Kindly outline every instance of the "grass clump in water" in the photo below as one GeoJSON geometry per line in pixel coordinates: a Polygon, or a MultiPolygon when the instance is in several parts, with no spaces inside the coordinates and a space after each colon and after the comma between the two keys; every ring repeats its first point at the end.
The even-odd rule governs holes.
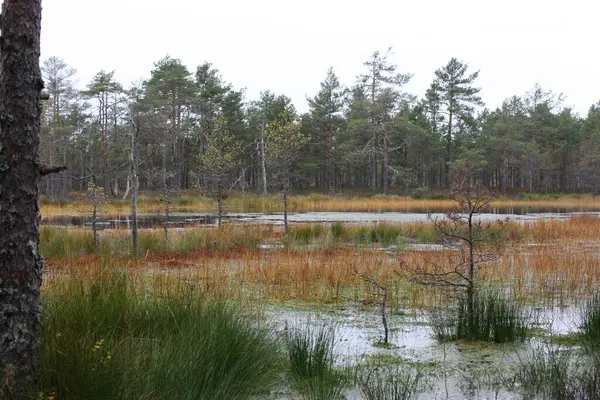
{"type": "Polygon", "coordinates": [[[577,399],[600,399],[600,364],[597,357],[587,357],[571,350],[547,348],[537,348],[525,359],[519,360],[517,371],[513,380],[518,391],[527,399],[546,399],[550,400],[577,399]]]}
{"type": "Polygon", "coordinates": [[[62,399],[248,399],[271,387],[277,378],[280,361],[279,347],[267,331],[239,310],[220,301],[204,298],[192,291],[164,296],[136,293],[137,282],[130,282],[123,272],[102,272],[92,279],[73,276],[65,277],[46,288],[43,298],[44,304],[40,391],[62,399]]]}
{"type": "Polygon", "coordinates": [[[406,365],[397,364],[395,365],[387,365],[375,366],[368,368],[367,372],[364,372],[358,376],[358,385],[365,400],[406,400],[414,398],[418,390],[421,374],[410,370],[406,365]]]}
{"type": "Polygon", "coordinates": [[[339,242],[340,242],[344,241],[348,239],[348,234],[344,225],[338,222],[331,224],[331,231],[334,241],[339,242]]]}
{"type": "Polygon", "coordinates": [[[431,315],[431,322],[435,337],[441,342],[465,339],[469,340],[502,343],[523,341],[529,336],[530,330],[529,323],[522,307],[516,300],[497,290],[488,290],[486,291],[477,291],[474,296],[473,313],[470,317],[468,310],[468,304],[466,296],[460,298],[456,307],[451,310],[451,315],[443,315],[444,311],[439,311],[431,315]]]}
{"type": "Polygon", "coordinates": [[[586,344],[591,350],[595,351],[600,350],[600,293],[596,293],[584,302],[582,313],[583,320],[582,327],[583,336],[586,344]]]}
{"type": "Polygon", "coordinates": [[[371,241],[376,242],[380,244],[384,247],[388,247],[394,243],[395,243],[400,233],[400,227],[387,224],[378,224],[371,229],[371,241]]]}
{"type": "Polygon", "coordinates": [[[288,332],[285,340],[289,362],[289,366],[294,389],[299,392],[303,399],[318,400],[328,400],[341,399],[346,386],[346,380],[343,374],[334,369],[335,355],[334,351],[335,339],[334,329],[322,325],[315,328],[308,325],[293,329],[288,332]]]}

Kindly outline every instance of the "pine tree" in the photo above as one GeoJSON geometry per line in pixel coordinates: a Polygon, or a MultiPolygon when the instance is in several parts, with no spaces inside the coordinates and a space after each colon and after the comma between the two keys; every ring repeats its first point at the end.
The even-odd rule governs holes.
{"type": "Polygon", "coordinates": [[[321,135],[325,149],[325,165],[327,189],[329,194],[334,194],[335,190],[335,182],[333,154],[334,137],[344,123],[343,117],[341,115],[344,105],[345,92],[332,68],[330,68],[325,79],[321,84],[321,89],[314,98],[308,99],[313,123],[319,131],[321,135]]]}
{"type": "Polygon", "coordinates": [[[40,93],[44,86],[39,65],[41,21],[41,0],[3,1],[0,19],[0,246],[0,383],[0,395],[3,399],[34,397],[30,390],[36,387],[39,370],[41,330],[40,314],[41,310],[40,300],[43,260],[39,253],[39,186],[40,176],[61,170],[61,168],[41,168],[38,155],[41,111],[42,107],[40,93]]]}
{"type": "Polygon", "coordinates": [[[472,123],[475,106],[481,106],[484,104],[478,94],[481,90],[473,85],[479,74],[479,70],[470,74],[467,73],[468,65],[453,57],[446,65],[440,68],[435,71],[435,79],[432,86],[433,91],[436,93],[442,107],[441,110],[447,117],[445,131],[446,152],[445,155],[445,181],[446,185],[450,184],[449,174],[450,172],[450,166],[453,160],[453,140],[456,132],[462,123],[467,125],[472,123]]]}

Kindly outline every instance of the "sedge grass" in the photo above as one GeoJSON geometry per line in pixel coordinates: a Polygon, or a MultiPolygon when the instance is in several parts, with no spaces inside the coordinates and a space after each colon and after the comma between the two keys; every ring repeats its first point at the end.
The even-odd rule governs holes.
{"type": "Polygon", "coordinates": [[[123,271],[95,269],[87,273],[73,271],[56,279],[50,279],[44,290],[43,335],[41,358],[40,392],[56,398],[69,399],[245,399],[264,393],[276,382],[281,358],[280,347],[271,337],[266,327],[261,327],[239,308],[185,289],[182,285],[170,287],[170,296],[160,296],[161,288],[144,286],[152,291],[141,290],[140,283],[123,271]]]}
{"type": "Polygon", "coordinates": [[[515,388],[525,399],[561,400],[566,399],[600,399],[600,365],[597,358],[591,357],[563,348],[541,348],[533,348],[528,356],[519,360],[517,364],[517,372],[512,380],[516,383],[515,388]]]}
{"type": "Polygon", "coordinates": [[[469,340],[499,343],[518,342],[526,339],[530,331],[529,327],[531,323],[524,311],[517,301],[498,290],[479,290],[475,292],[473,304],[473,312],[469,315],[467,296],[461,296],[456,307],[450,310],[450,317],[446,316],[447,310],[432,313],[431,322],[435,337],[441,342],[465,339],[469,340]]]}
{"type": "Polygon", "coordinates": [[[285,340],[289,362],[289,367],[291,379],[295,388],[301,395],[304,400],[335,400],[342,399],[343,392],[347,383],[344,375],[335,369],[335,332],[333,328],[322,325],[315,327],[307,324],[303,326],[294,328],[287,332],[285,340]]]}
{"type": "Polygon", "coordinates": [[[421,377],[420,373],[412,371],[405,365],[395,364],[397,365],[383,365],[371,366],[358,377],[359,387],[363,395],[365,400],[409,400],[414,398],[418,390],[419,384],[421,377]]]}

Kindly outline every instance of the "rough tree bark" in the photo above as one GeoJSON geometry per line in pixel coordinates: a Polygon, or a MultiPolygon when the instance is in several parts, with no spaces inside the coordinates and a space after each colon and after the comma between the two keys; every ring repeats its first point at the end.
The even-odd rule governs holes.
{"type": "Polygon", "coordinates": [[[35,387],[38,375],[41,326],[40,319],[40,294],[43,260],[38,251],[39,237],[39,202],[38,183],[44,171],[40,165],[38,153],[40,124],[42,79],[39,65],[41,20],[41,0],[4,0],[0,17],[1,38],[0,43],[0,394],[2,398],[25,397],[27,390],[35,387]]]}

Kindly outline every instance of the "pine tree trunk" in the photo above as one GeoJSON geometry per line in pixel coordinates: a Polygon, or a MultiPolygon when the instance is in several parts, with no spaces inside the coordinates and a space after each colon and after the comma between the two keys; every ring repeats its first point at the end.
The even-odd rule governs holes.
{"type": "Polygon", "coordinates": [[[389,165],[389,157],[388,148],[389,146],[387,134],[383,137],[383,153],[382,176],[382,186],[383,194],[387,195],[389,188],[389,171],[388,173],[389,165]]]}
{"type": "Polygon", "coordinates": [[[217,223],[218,227],[221,227],[222,223],[223,203],[223,186],[222,179],[219,179],[217,191],[218,211],[218,216],[217,223]]]}
{"type": "Polygon", "coordinates": [[[475,270],[474,253],[473,230],[473,212],[471,209],[468,219],[468,231],[469,267],[468,274],[467,299],[467,312],[468,324],[472,340],[474,338],[475,328],[475,312],[474,308],[475,296],[475,270]]]}
{"type": "Polygon", "coordinates": [[[137,143],[139,132],[139,121],[135,125],[131,132],[130,164],[130,170],[132,191],[131,206],[131,213],[132,223],[131,225],[132,233],[133,253],[136,257],[139,256],[139,242],[138,231],[137,208],[139,187],[138,170],[138,143],[137,143]]]}
{"type": "Polygon", "coordinates": [[[327,158],[327,170],[326,172],[327,176],[328,192],[331,196],[335,194],[335,179],[334,175],[333,154],[333,128],[329,125],[327,140],[326,156],[327,158]]]}
{"type": "Polygon", "coordinates": [[[446,145],[445,164],[445,182],[446,188],[450,188],[451,183],[450,172],[450,167],[452,152],[452,132],[453,114],[451,110],[449,113],[449,119],[447,136],[446,141],[447,141],[446,145]]]}
{"type": "MultiPolygon", "coordinates": [[[[373,148],[371,152],[371,190],[372,192],[376,192],[378,187],[377,182],[377,172],[378,166],[377,157],[375,149],[375,144],[373,144],[373,148]]],[[[373,141],[377,140],[376,139],[376,135],[374,132],[373,137],[373,141]]]]}
{"type": "Polygon", "coordinates": [[[261,163],[262,191],[263,195],[267,196],[267,176],[266,169],[265,146],[265,128],[264,121],[261,129],[260,140],[260,153],[261,163]]]}
{"type": "Polygon", "coordinates": [[[101,136],[102,163],[103,171],[103,181],[104,193],[112,195],[111,184],[111,172],[109,164],[109,157],[107,133],[108,129],[108,108],[107,101],[108,101],[106,92],[102,92],[101,97],[102,99],[100,103],[99,113],[101,136]]]}
{"type": "Polygon", "coordinates": [[[162,143],[162,173],[164,212],[163,226],[164,236],[164,247],[166,250],[168,239],[168,234],[169,212],[169,191],[168,186],[167,163],[167,148],[166,143],[162,143]]]}
{"type": "MultiPolygon", "coordinates": [[[[98,207],[94,198],[92,198],[92,205],[93,209],[92,216],[92,225],[93,241],[94,247],[96,251],[99,251],[99,245],[100,247],[98,232],[97,224],[98,220],[97,217],[98,211],[98,207]]],[[[94,190],[98,190],[95,187],[94,190]]],[[[94,195],[95,197],[95,192],[94,195]]]]}
{"type": "Polygon", "coordinates": [[[38,251],[39,239],[39,197],[38,186],[41,174],[38,155],[41,105],[40,93],[43,83],[39,66],[41,19],[41,0],[4,0],[0,20],[1,39],[0,44],[0,383],[0,394],[2,398],[25,397],[26,391],[36,386],[38,375],[41,328],[40,317],[40,294],[43,260],[38,251]]]}
{"type": "Polygon", "coordinates": [[[284,211],[284,231],[286,237],[288,234],[288,186],[286,182],[284,185],[283,191],[284,211]]]}

